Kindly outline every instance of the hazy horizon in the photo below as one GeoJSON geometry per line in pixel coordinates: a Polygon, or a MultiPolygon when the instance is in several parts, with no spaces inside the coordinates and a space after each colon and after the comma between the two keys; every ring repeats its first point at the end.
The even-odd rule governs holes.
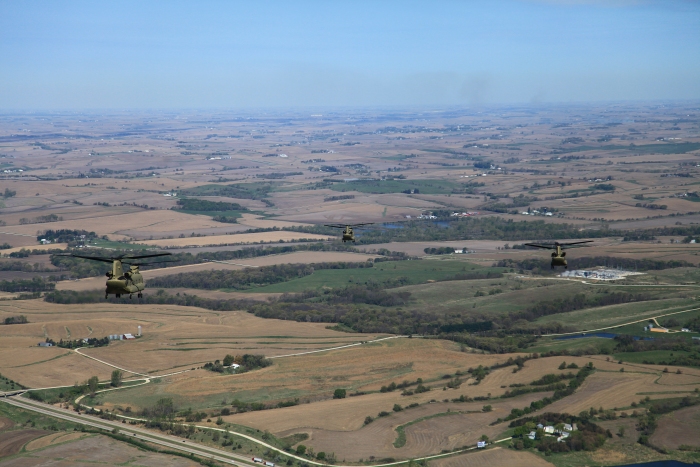
{"type": "Polygon", "coordinates": [[[700,1],[618,1],[609,5],[596,1],[500,1],[481,4],[451,1],[427,2],[255,2],[141,3],[97,4],[90,2],[58,3],[33,1],[0,5],[0,112],[34,110],[255,109],[367,107],[412,108],[479,106],[573,104],[635,101],[700,100],[700,1]]]}

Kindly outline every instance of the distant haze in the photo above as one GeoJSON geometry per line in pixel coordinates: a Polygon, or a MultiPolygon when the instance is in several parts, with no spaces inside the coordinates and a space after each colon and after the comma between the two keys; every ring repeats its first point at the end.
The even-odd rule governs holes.
{"type": "Polygon", "coordinates": [[[411,106],[681,99],[700,99],[700,2],[694,1],[412,1],[192,1],[188,2],[142,1],[95,2],[13,1],[0,1],[0,111],[41,109],[246,108],[256,107],[390,105],[411,106]]]}

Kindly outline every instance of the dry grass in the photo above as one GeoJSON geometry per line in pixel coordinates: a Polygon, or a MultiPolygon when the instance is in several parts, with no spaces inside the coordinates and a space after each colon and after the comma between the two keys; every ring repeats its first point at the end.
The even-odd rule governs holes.
{"type": "Polygon", "coordinates": [[[44,448],[51,445],[59,444],[79,439],[87,435],[79,432],[77,433],[72,433],[58,432],[33,440],[25,446],[25,451],[33,451],[44,448]]]}
{"type": "Polygon", "coordinates": [[[285,432],[285,436],[294,432],[309,433],[309,439],[302,443],[308,446],[313,447],[315,451],[334,452],[338,458],[355,461],[373,456],[380,458],[391,457],[402,459],[437,453],[474,444],[484,434],[493,437],[503,431],[503,426],[489,426],[493,421],[508,414],[512,408],[524,407],[544,394],[530,394],[516,398],[490,402],[493,408],[493,412],[481,412],[485,402],[475,403],[450,403],[438,402],[395,413],[389,411],[391,415],[377,419],[370,424],[348,433],[321,429],[307,428],[285,432]],[[396,448],[392,445],[397,436],[396,427],[422,418],[448,413],[449,414],[423,420],[405,428],[406,444],[400,448],[396,448]]]}
{"type": "Polygon", "coordinates": [[[0,434],[0,459],[4,457],[10,456],[18,453],[27,442],[47,434],[45,430],[31,429],[29,430],[22,430],[5,432],[0,434]]]}
{"type": "Polygon", "coordinates": [[[76,440],[67,439],[73,436],[72,434],[57,439],[61,444],[50,445],[41,449],[36,448],[30,452],[26,452],[6,463],[9,466],[51,465],[53,467],[73,467],[77,465],[100,465],[110,467],[128,465],[174,467],[193,467],[201,465],[185,458],[143,451],[139,449],[103,436],[85,436],[76,440]]]}
{"type": "Polygon", "coordinates": [[[553,465],[536,455],[529,452],[517,451],[497,447],[483,451],[472,452],[437,460],[433,460],[429,462],[429,467],[494,467],[498,466],[517,467],[553,467],[553,465]]]}
{"type": "Polygon", "coordinates": [[[111,334],[136,333],[138,324],[142,326],[144,337],[135,341],[114,342],[107,347],[85,350],[86,353],[131,370],[142,372],[198,366],[204,362],[222,358],[225,354],[258,353],[278,355],[330,347],[370,339],[376,336],[337,332],[327,329],[325,323],[303,323],[261,319],[245,312],[217,312],[189,307],[146,305],[121,305],[106,303],[83,305],[56,305],[37,300],[0,302],[0,318],[23,314],[30,320],[27,325],[0,326],[0,373],[27,386],[38,387],[69,385],[96,375],[103,379],[108,379],[111,368],[65,349],[37,347],[37,343],[49,337],[55,340],[70,338],[103,337],[111,334]]]}
{"type": "Polygon", "coordinates": [[[659,420],[657,428],[650,440],[654,445],[669,449],[678,449],[679,446],[686,445],[700,447],[700,406],[695,406],[682,409],[663,416],[659,420]]]}
{"type": "Polygon", "coordinates": [[[8,430],[14,426],[15,424],[11,419],[4,417],[0,417],[0,431],[3,431],[8,430]]]}
{"type": "Polygon", "coordinates": [[[178,247],[228,245],[260,243],[264,243],[284,241],[296,241],[302,239],[327,240],[332,237],[325,235],[310,234],[284,231],[278,231],[276,232],[268,232],[228,235],[216,235],[204,237],[192,237],[143,241],[140,243],[160,247],[178,247]]]}

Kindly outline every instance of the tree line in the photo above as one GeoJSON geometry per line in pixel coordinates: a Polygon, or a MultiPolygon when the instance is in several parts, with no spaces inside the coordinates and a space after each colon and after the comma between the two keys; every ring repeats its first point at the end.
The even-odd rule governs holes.
{"type": "Polygon", "coordinates": [[[372,262],[347,263],[343,262],[332,262],[328,263],[296,264],[283,264],[238,270],[213,270],[182,273],[154,278],[149,280],[149,286],[170,288],[183,287],[212,290],[221,289],[229,289],[242,290],[284,282],[303,277],[313,274],[315,270],[330,269],[346,269],[369,268],[373,266],[372,262]]]}

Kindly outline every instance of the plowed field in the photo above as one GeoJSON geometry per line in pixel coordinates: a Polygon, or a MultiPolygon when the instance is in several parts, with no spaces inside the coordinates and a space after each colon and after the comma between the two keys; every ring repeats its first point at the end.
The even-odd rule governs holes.
{"type": "Polygon", "coordinates": [[[473,452],[443,459],[435,460],[429,462],[429,467],[532,467],[553,467],[553,465],[538,456],[528,452],[520,452],[497,447],[483,451],[473,452]]]}

